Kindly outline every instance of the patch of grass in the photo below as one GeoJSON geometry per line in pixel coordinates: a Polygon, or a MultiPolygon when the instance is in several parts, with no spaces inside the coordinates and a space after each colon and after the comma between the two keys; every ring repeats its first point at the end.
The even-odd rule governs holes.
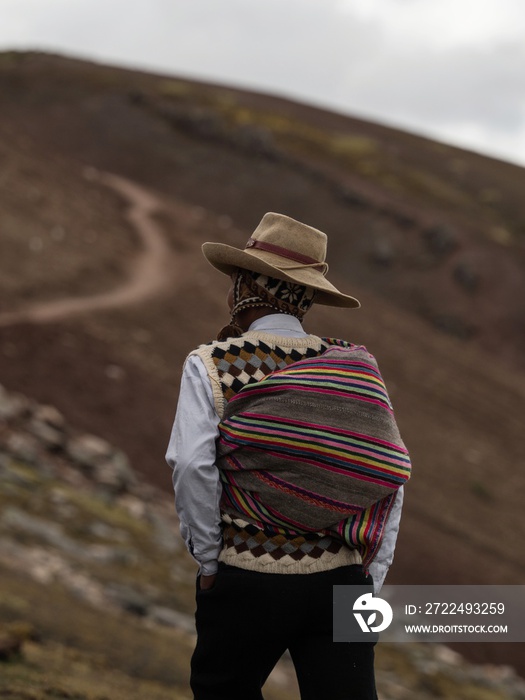
{"type": "Polygon", "coordinates": [[[13,68],[17,66],[23,59],[23,55],[21,52],[13,51],[0,52],[0,69],[8,70],[13,68]]]}
{"type": "Polygon", "coordinates": [[[21,596],[0,589],[0,612],[2,609],[12,611],[17,615],[26,613],[30,607],[27,601],[21,596]]]}
{"type": "Polygon", "coordinates": [[[466,194],[465,190],[457,187],[430,173],[419,170],[405,168],[402,171],[402,177],[408,189],[417,194],[421,194],[429,196],[433,200],[438,201],[448,205],[465,206],[471,203],[471,198],[466,194]]]}
{"type": "Polygon", "coordinates": [[[435,673],[422,675],[420,686],[422,690],[430,693],[432,697],[439,698],[459,700],[507,700],[508,695],[499,691],[481,686],[475,683],[470,684],[464,683],[458,687],[458,683],[451,676],[444,673],[435,673]]]}
{"type": "Polygon", "coordinates": [[[501,225],[493,226],[486,231],[487,237],[491,240],[503,246],[507,247],[512,245],[514,237],[512,231],[507,227],[501,225]]]}
{"type": "MultiPolygon", "coordinates": [[[[0,568],[0,621],[7,625],[12,621],[21,619],[21,612],[11,603],[20,595],[28,602],[27,618],[38,632],[41,643],[26,642],[22,649],[22,656],[2,665],[0,676],[0,697],[21,700],[49,700],[53,698],[67,698],[71,700],[188,700],[191,696],[188,683],[190,658],[194,648],[194,637],[181,630],[156,627],[144,623],[128,614],[117,614],[89,607],[56,585],[42,586],[22,576],[0,568]]],[[[281,682],[270,681],[264,695],[269,700],[296,700],[297,695],[281,682]]]]}
{"type": "Polygon", "coordinates": [[[383,683],[386,679],[385,687],[388,687],[388,681],[394,678],[403,683],[404,693],[403,698],[410,700],[441,698],[448,700],[509,700],[512,696],[504,689],[492,688],[481,682],[477,682],[470,677],[461,664],[448,667],[443,660],[436,665],[430,645],[424,644],[392,644],[380,643],[376,648],[376,669],[380,698],[383,683]]]}
{"type": "Polygon", "coordinates": [[[29,489],[37,483],[42,481],[43,477],[41,473],[35,470],[35,468],[22,461],[16,459],[12,459],[9,466],[9,471],[20,479],[19,483],[24,485],[29,489]]]}
{"type": "Polygon", "coordinates": [[[144,537],[151,535],[151,525],[146,521],[132,516],[129,511],[111,500],[103,496],[88,492],[83,493],[70,487],[66,487],[62,485],[58,487],[71,504],[79,509],[80,513],[79,517],[83,520],[96,521],[102,521],[114,528],[126,530],[136,537],[144,537]]]}
{"type": "Polygon", "coordinates": [[[139,620],[128,615],[96,610],[55,584],[44,586],[6,569],[0,569],[0,620],[3,624],[26,622],[31,624],[45,643],[57,643],[80,652],[93,655],[104,668],[116,669],[129,676],[183,687],[186,683],[193,641],[191,636],[178,630],[161,628],[149,628],[139,620]],[[12,605],[13,597],[22,597],[28,602],[28,610],[24,615],[12,605]]]}
{"type": "Polygon", "coordinates": [[[191,85],[179,80],[171,79],[161,81],[157,86],[157,92],[161,97],[170,98],[190,97],[194,92],[191,85]]]}
{"type": "Polygon", "coordinates": [[[369,157],[376,154],[379,149],[378,142],[371,138],[359,135],[341,134],[335,134],[328,143],[328,148],[335,156],[352,159],[365,157],[369,157]]]}
{"type": "MultiPolygon", "coordinates": [[[[91,578],[104,586],[119,581],[138,591],[147,592],[147,597],[156,604],[174,608],[191,614],[194,608],[193,561],[184,553],[168,554],[155,543],[155,526],[144,518],[138,518],[117,501],[91,489],[80,489],[44,476],[38,470],[28,466],[17,465],[16,472],[11,470],[16,479],[13,483],[4,483],[0,489],[0,509],[15,508],[52,524],[62,526],[66,540],[77,542],[80,556],[77,565],[91,578]],[[91,547],[107,547],[109,558],[88,557],[91,547]],[[184,578],[175,585],[172,571],[173,567],[185,572],[184,578]],[[105,538],[97,534],[93,525],[107,525],[107,534],[105,538]],[[121,537],[112,537],[113,532],[121,537]]],[[[8,536],[21,544],[32,546],[37,535],[33,532],[15,528],[8,536]]],[[[14,590],[13,595],[17,601],[18,609],[22,610],[25,601],[14,590]]],[[[0,590],[0,607],[7,593],[0,590]]],[[[60,556],[72,556],[70,552],[63,554],[58,546],[60,556]]],[[[54,546],[44,539],[46,548],[54,546]]]]}
{"type": "Polygon", "coordinates": [[[381,643],[377,645],[375,653],[376,657],[376,668],[380,668],[383,671],[394,673],[397,677],[402,678],[404,683],[409,687],[413,686],[418,680],[419,674],[415,668],[408,654],[404,653],[402,649],[398,645],[381,643]]]}
{"type": "Polygon", "coordinates": [[[177,81],[164,81],[158,90],[163,96],[176,98],[188,105],[206,107],[221,119],[223,128],[233,136],[237,128],[249,125],[262,128],[271,134],[278,149],[282,152],[316,159],[325,160],[357,172],[363,177],[397,193],[424,197],[434,204],[459,207],[471,206],[474,202],[472,197],[466,194],[465,189],[457,187],[434,173],[415,169],[397,158],[392,159],[377,140],[363,134],[325,130],[286,115],[258,110],[240,104],[226,91],[207,89],[177,81]]]}
{"type": "Polygon", "coordinates": [[[119,670],[102,665],[97,657],[90,654],[69,649],[62,645],[53,643],[43,645],[31,644],[25,645],[24,658],[3,665],[0,677],[0,697],[21,700],[49,700],[53,699],[76,700],[150,700],[184,700],[190,697],[189,692],[184,688],[152,681],[141,680],[131,677],[119,670]]]}

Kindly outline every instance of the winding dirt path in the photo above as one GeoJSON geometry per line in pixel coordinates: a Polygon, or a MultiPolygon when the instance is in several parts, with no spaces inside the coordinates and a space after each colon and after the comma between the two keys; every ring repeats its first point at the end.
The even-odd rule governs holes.
{"type": "Polygon", "coordinates": [[[121,286],[111,291],[84,297],[62,299],[35,304],[25,309],[0,314],[0,328],[22,322],[43,323],[61,320],[85,313],[121,307],[133,304],[162,293],[171,286],[174,277],[173,262],[174,256],[167,242],[160,225],[154,219],[154,214],[166,208],[162,201],[146,189],[123,177],[107,173],[99,173],[95,180],[113,189],[130,204],[125,217],[139,235],[143,249],[128,266],[128,280],[121,286]]]}

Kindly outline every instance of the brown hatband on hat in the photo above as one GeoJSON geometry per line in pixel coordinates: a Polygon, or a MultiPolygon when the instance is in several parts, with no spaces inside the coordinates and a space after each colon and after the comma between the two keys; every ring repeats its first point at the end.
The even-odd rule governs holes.
{"type": "Polygon", "coordinates": [[[230,275],[240,268],[306,286],[316,290],[315,302],[330,306],[352,308],[360,308],[360,303],[356,298],[342,293],[324,277],[329,269],[326,262],[327,236],[322,232],[284,215],[270,212],[265,215],[243,250],[225,244],[208,242],[203,244],[202,249],[204,255],[211,265],[225,274],[230,275]]]}

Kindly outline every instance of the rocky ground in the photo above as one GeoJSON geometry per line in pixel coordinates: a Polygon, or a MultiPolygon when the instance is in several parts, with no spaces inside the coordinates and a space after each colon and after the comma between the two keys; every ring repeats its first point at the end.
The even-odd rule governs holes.
{"type": "MultiPolygon", "coordinates": [[[[0,387],[0,662],[0,696],[15,699],[73,698],[77,700],[189,698],[188,663],[194,641],[193,604],[195,565],[182,546],[171,497],[138,478],[124,453],[97,436],[77,431],[57,409],[0,387]]],[[[525,698],[525,684],[509,666],[470,665],[457,653],[440,645],[378,645],[377,676],[381,700],[424,700],[441,697],[456,700],[505,700],[525,698]]],[[[297,696],[290,660],[285,657],[269,679],[266,698],[277,700],[290,700],[297,696]]]]}

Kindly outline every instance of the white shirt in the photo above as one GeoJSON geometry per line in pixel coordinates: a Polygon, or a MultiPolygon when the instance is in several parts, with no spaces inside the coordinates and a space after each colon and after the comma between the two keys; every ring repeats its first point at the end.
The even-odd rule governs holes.
{"type": "MultiPolygon", "coordinates": [[[[187,359],[183,371],[176,415],[166,456],[166,460],[173,471],[173,482],[175,493],[175,503],[180,521],[181,534],[190,552],[199,564],[201,574],[208,575],[216,573],[218,566],[217,560],[222,547],[220,520],[220,507],[221,487],[218,470],[215,463],[219,418],[215,410],[211,385],[204,364],[198,356],[192,355],[187,359]]],[[[380,548],[369,569],[374,579],[375,593],[379,591],[392,560],[399,526],[403,496],[402,488],[396,498],[380,548]]],[[[283,314],[270,314],[255,321],[248,329],[288,337],[303,337],[308,335],[297,318],[283,314]]]]}

